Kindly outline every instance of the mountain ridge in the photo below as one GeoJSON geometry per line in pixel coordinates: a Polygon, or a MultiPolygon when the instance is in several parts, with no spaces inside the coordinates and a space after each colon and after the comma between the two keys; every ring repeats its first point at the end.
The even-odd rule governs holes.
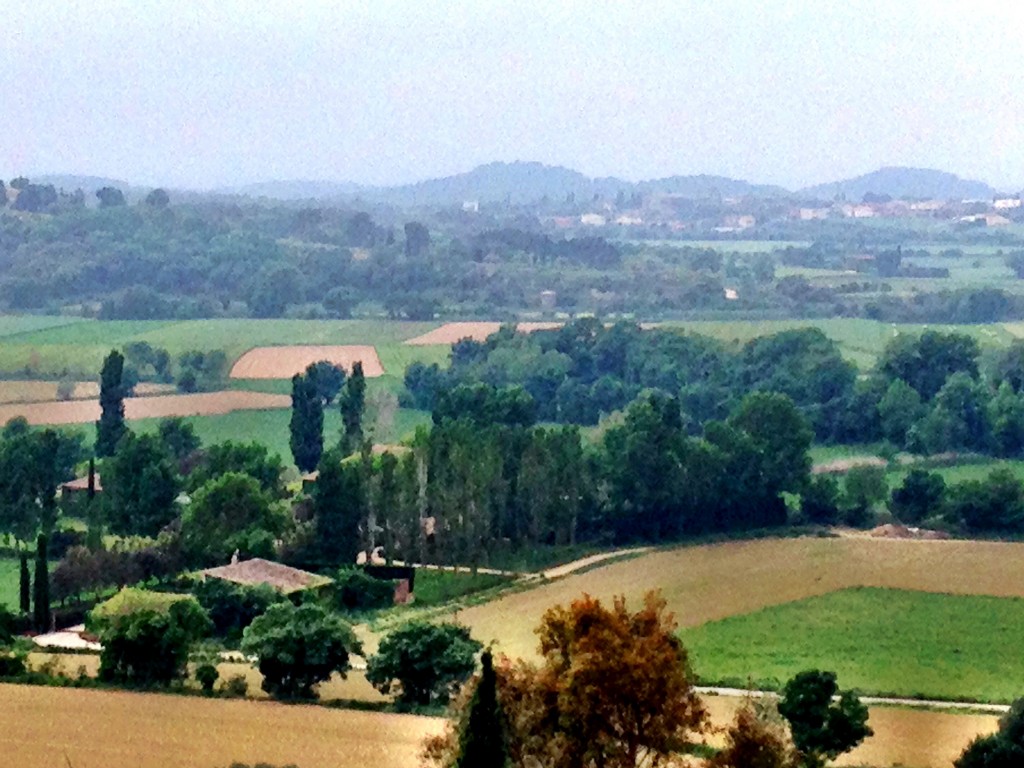
{"type": "MultiPolygon", "coordinates": [[[[838,198],[859,202],[866,194],[885,195],[895,199],[992,199],[999,191],[985,182],[961,178],[955,174],[938,170],[887,165],[869,173],[790,191],[783,187],[710,174],[677,175],[634,182],[615,177],[590,177],[570,168],[531,161],[500,162],[496,160],[462,173],[398,185],[365,185],[349,181],[285,179],[224,186],[209,190],[166,188],[191,195],[237,196],[287,201],[360,199],[369,202],[406,206],[429,205],[459,205],[464,202],[525,204],[543,200],[561,201],[570,196],[582,203],[594,198],[613,199],[619,196],[667,194],[700,199],[720,197],[790,197],[796,200],[830,201],[838,198]]],[[[80,187],[89,194],[102,186],[115,186],[127,192],[149,189],[144,185],[106,177],[70,174],[41,174],[33,179],[69,190],[80,187]]]]}

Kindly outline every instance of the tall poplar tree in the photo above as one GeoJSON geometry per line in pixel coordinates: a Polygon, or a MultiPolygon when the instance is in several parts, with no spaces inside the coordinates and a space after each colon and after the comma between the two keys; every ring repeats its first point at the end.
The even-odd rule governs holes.
{"type": "Polygon", "coordinates": [[[346,381],[339,400],[343,429],[341,443],[341,447],[344,454],[348,455],[358,450],[363,439],[363,429],[362,422],[365,405],[365,395],[366,385],[361,361],[356,361],[353,366],[351,374],[346,381]]]}
{"type": "Polygon", "coordinates": [[[313,491],[313,512],[319,555],[324,564],[349,566],[354,564],[360,548],[360,526],[366,522],[368,502],[362,467],[354,461],[343,462],[341,453],[336,450],[326,452],[319,466],[319,475],[313,491]]]}
{"type": "Polygon", "coordinates": [[[304,374],[296,374],[292,379],[292,409],[290,425],[290,448],[296,464],[301,472],[310,472],[317,467],[323,452],[323,402],[316,379],[316,371],[311,366],[304,374]]]}
{"type": "Polygon", "coordinates": [[[116,350],[112,350],[105,359],[101,370],[99,399],[101,410],[100,418],[98,422],[95,449],[97,456],[106,457],[113,455],[119,441],[127,430],[124,412],[124,389],[122,380],[124,364],[124,356],[116,350]]]}
{"type": "Polygon", "coordinates": [[[49,632],[51,623],[50,594],[47,553],[47,537],[41,533],[37,538],[37,549],[35,565],[33,612],[35,630],[40,633],[49,632]]]}
{"type": "Polygon", "coordinates": [[[23,615],[28,615],[31,610],[31,580],[27,554],[23,551],[20,555],[20,582],[19,586],[20,610],[23,615]]]}

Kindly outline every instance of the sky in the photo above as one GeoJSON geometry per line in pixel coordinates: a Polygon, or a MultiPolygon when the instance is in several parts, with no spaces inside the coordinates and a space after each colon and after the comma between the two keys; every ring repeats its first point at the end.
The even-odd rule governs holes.
{"type": "Polygon", "coordinates": [[[1024,3],[893,0],[719,0],[658,2],[431,0],[396,2],[189,0],[0,0],[5,39],[0,47],[0,175],[71,173],[112,177],[143,185],[207,189],[266,180],[307,179],[389,185],[460,173],[488,161],[536,161],[629,181],[706,172],[792,188],[853,176],[889,165],[938,168],[1014,191],[1024,186],[1024,3]]]}

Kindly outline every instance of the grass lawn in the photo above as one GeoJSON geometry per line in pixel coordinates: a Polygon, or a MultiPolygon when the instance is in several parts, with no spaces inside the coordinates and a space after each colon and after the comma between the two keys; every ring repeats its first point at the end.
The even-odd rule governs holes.
{"type": "Polygon", "coordinates": [[[415,603],[416,607],[433,606],[508,583],[510,578],[492,574],[473,574],[469,571],[456,572],[425,569],[417,569],[415,580],[415,603]]]}
{"type": "Polygon", "coordinates": [[[20,579],[19,575],[20,565],[18,560],[14,558],[0,558],[0,606],[5,606],[13,612],[17,612],[19,604],[20,579]]]}
{"type": "Polygon", "coordinates": [[[776,606],[682,630],[680,635],[691,654],[691,662],[704,683],[745,686],[751,680],[756,687],[778,689],[798,671],[816,668],[836,671],[840,685],[866,693],[929,698],[1008,702],[1020,696],[1024,669],[1019,640],[1024,632],[1024,599],[954,595],[872,588],[853,588],[776,606]]]}

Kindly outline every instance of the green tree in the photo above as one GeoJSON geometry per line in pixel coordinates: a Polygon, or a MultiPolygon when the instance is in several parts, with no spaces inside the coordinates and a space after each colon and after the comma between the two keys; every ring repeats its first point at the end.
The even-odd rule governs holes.
{"type": "Polygon", "coordinates": [[[353,365],[351,374],[346,381],[339,400],[343,429],[341,443],[342,451],[347,455],[359,449],[363,439],[363,430],[362,421],[365,408],[365,395],[366,385],[361,361],[356,361],[353,365]]]}
{"type": "Polygon", "coordinates": [[[858,526],[862,526],[870,523],[873,508],[888,497],[888,487],[884,469],[879,466],[854,466],[847,472],[844,481],[842,501],[847,524],[858,526]]]}
{"type": "Polygon", "coordinates": [[[471,637],[467,627],[451,623],[436,624],[424,621],[413,621],[387,634],[381,642],[377,653],[368,660],[366,679],[385,696],[395,690],[399,702],[406,705],[446,704],[472,674],[475,668],[475,656],[483,646],[471,637]]]}
{"type": "Polygon", "coordinates": [[[150,207],[159,209],[166,208],[170,203],[170,199],[168,194],[163,188],[155,188],[148,193],[144,199],[145,204],[150,207]]]}
{"type": "Polygon", "coordinates": [[[818,768],[827,762],[852,749],[874,732],[868,725],[868,709],[853,692],[839,690],[834,672],[810,670],[798,674],[787,683],[778,706],[779,712],[789,723],[794,743],[801,754],[804,764],[808,768],[818,768]],[[838,702],[832,699],[838,695],[838,702]]]}
{"type": "Polygon", "coordinates": [[[1004,381],[990,401],[988,409],[988,415],[992,430],[993,447],[998,455],[1004,457],[1016,457],[1024,454],[1024,396],[1014,390],[1009,382],[1004,381]]]}
{"type": "Polygon", "coordinates": [[[188,457],[200,448],[201,444],[200,438],[196,435],[193,423],[188,421],[181,417],[162,418],[158,426],[158,433],[164,445],[168,451],[176,460],[181,461],[188,457]]]}
{"type": "Polygon", "coordinates": [[[839,484],[835,478],[827,474],[820,474],[811,478],[801,496],[801,510],[804,516],[809,522],[825,525],[831,525],[837,523],[839,518],[839,484]]]}
{"type": "Polygon", "coordinates": [[[346,376],[344,369],[326,360],[322,360],[311,364],[306,368],[305,375],[315,381],[317,389],[325,406],[330,405],[340,393],[345,382],[346,376]]]}
{"type": "Polygon", "coordinates": [[[263,490],[275,498],[282,498],[285,494],[282,482],[283,464],[280,457],[275,453],[271,453],[265,444],[255,440],[248,443],[237,442],[229,440],[207,447],[198,465],[188,476],[188,489],[194,490],[211,480],[229,472],[238,472],[246,474],[256,479],[263,490]]]}
{"type": "Polygon", "coordinates": [[[19,573],[19,604],[20,610],[23,615],[28,615],[31,609],[31,579],[29,570],[27,553],[21,551],[19,558],[20,562],[19,573]]]}
{"type": "Polygon", "coordinates": [[[316,373],[307,371],[306,375],[296,374],[292,379],[292,398],[290,427],[290,448],[297,467],[302,472],[311,472],[318,464],[323,452],[323,400],[317,385],[316,373]]]}
{"type": "Polygon", "coordinates": [[[980,353],[977,341],[971,337],[960,333],[944,333],[928,330],[919,337],[902,334],[893,339],[886,348],[879,363],[879,370],[890,379],[902,379],[919,393],[923,401],[929,401],[937,393],[952,373],[963,372],[973,379],[978,373],[977,361],[980,353]]]}
{"type": "Polygon", "coordinates": [[[124,412],[124,399],[125,395],[122,382],[124,363],[124,356],[116,350],[112,350],[105,359],[101,370],[100,397],[101,416],[97,424],[97,433],[95,449],[97,457],[113,456],[119,442],[127,431],[124,412]]]}
{"type": "Polygon", "coordinates": [[[116,453],[103,464],[104,504],[108,523],[112,532],[122,535],[156,536],[162,529],[177,517],[176,499],[179,492],[179,481],[172,460],[159,436],[153,434],[135,435],[129,432],[119,444],[116,453]]]}
{"type": "Polygon", "coordinates": [[[99,202],[101,208],[107,208],[111,207],[124,206],[126,201],[123,192],[115,187],[105,186],[96,191],[96,196],[99,202]]]}
{"type": "Polygon", "coordinates": [[[195,642],[210,632],[212,625],[207,615],[193,598],[175,601],[165,612],[147,608],[119,615],[104,624],[100,634],[102,646],[99,677],[103,680],[141,687],[167,685],[186,676],[189,653],[195,642]]]}
{"type": "Polygon", "coordinates": [[[486,650],[481,656],[481,674],[475,686],[459,731],[459,751],[454,768],[506,768],[509,761],[505,717],[497,696],[497,680],[490,651],[486,650]]]}
{"type": "Polygon", "coordinates": [[[195,491],[191,502],[182,517],[181,530],[184,549],[199,562],[224,562],[237,550],[245,557],[273,557],[273,541],[280,537],[287,524],[287,518],[254,478],[244,473],[230,472],[209,481],[195,491]]]}
{"type": "Polygon", "coordinates": [[[343,461],[340,453],[336,449],[325,453],[319,465],[319,475],[312,491],[313,515],[317,540],[317,549],[323,563],[337,566],[354,564],[360,548],[360,527],[366,522],[368,510],[367,492],[361,467],[354,460],[343,461]]]}
{"type": "Polygon", "coordinates": [[[239,585],[220,579],[209,578],[198,583],[193,587],[192,592],[202,608],[206,611],[212,623],[214,635],[235,642],[239,641],[245,628],[272,605],[286,601],[288,599],[267,584],[253,586],[239,585]]]}
{"type": "Polygon", "coordinates": [[[263,677],[262,689],[275,698],[284,699],[307,699],[316,697],[312,687],[329,679],[334,672],[345,676],[350,666],[350,654],[362,652],[361,646],[350,626],[337,616],[315,603],[307,603],[297,607],[288,602],[272,606],[244,630],[241,648],[246,655],[257,657],[256,665],[263,677]]]}
{"type": "Polygon", "coordinates": [[[901,379],[894,379],[877,405],[883,433],[886,439],[901,447],[905,446],[909,430],[924,414],[921,398],[917,391],[901,379]]]}
{"type": "Polygon", "coordinates": [[[41,633],[51,631],[51,616],[47,537],[42,533],[37,538],[37,543],[34,578],[33,583],[33,623],[36,631],[41,633]]]}
{"type": "Polygon", "coordinates": [[[901,486],[892,491],[890,505],[892,511],[900,521],[909,524],[915,524],[940,512],[946,495],[946,484],[941,474],[915,468],[908,473],[901,486]]]}

